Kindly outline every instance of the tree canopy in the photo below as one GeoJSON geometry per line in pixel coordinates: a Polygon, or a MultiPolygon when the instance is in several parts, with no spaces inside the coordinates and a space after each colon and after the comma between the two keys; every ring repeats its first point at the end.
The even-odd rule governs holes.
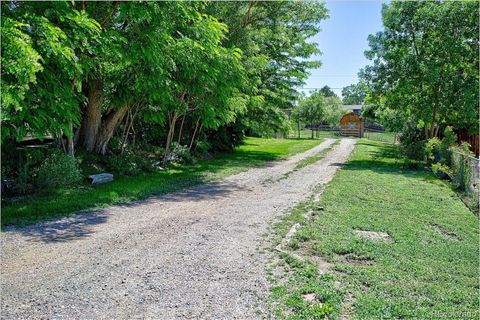
{"type": "Polygon", "coordinates": [[[369,37],[370,48],[365,55],[374,63],[366,67],[362,75],[371,90],[370,101],[377,105],[377,113],[382,114],[400,127],[407,122],[423,129],[426,138],[437,136],[440,127],[447,125],[468,129],[472,133],[478,133],[479,70],[479,58],[478,53],[479,41],[478,24],[479,26],[478,3],[471,1],[410,1],[385,4],[382,11],[384,30],[369,37]]]}
{"type": "Polygon", "coordinates": [[[341,118],[345,113],[340,99],[335,96],[326,97],[321,90],[314,90],[310,95],[299,100],[298,106],[293,111],[293,119],[309,125],[313,127],[323,124],[327,124],[333,126],[337,126],[341,118]]]}
{"type": "Polygon", "coordinates": [[[126,141],[136,121],[157,125],[163,130],[167,154],[174,137],[180,142],[189,137],[192,143],[201,130],[216,130],[222,126],[235,124],[244,128],[275,131],[286,127],[287,117],[282,110],[291,108],[298,97],[296,89],[307,78],[309,68],[319,67],[320,62],[308,59],[319,52],[318,45],[308,40],[320,31],[320,22],[328,16],[325,4],[314,1],[294,2],[176,2],[15,2],[2,2],[2,113],[2,140],[11,136],[19,140],[28,135],[66,137],[72,154],[74,146],[105,155],[110,139],[116,134],[126,141]]]}
{"type": "Polygon", "coordinates": [[[366,84],[362,81],[359,82],[348,86],[347,86],[342,89],[342,100],[345,105],[359,105],[363,104],[367,94],[367,88],[366,84]]]}
{"type": "Polygon", "coordinates": [[[325,97],[337,97],[337,96],[331,88],[327,85],[326,85],[319,90],[324,96],[325,97]]]}

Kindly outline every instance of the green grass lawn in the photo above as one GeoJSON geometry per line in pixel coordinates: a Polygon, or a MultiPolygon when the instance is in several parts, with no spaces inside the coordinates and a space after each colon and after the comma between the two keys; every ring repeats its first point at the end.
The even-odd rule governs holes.
{"type": "Polygon", "coordinates": [[[281,159],[297,153],[305,151],[319,144],[323,140],[272,139],[252,138],[246,138],[244,144],[237,148],[233,153],[218,155],[215,159],[200,161],[196,164],[188,166],[176,166],[166,170],[133,177],[115,177],[115,181],[111,183],[97,186],[83,185],[76,188],[65,190],[58,190],[47,195],[30,197],[14,201],[2,201],[1,226],[12,225],[24,225],[47,219],[61,217],[73,212],[89,209],[96,209],[116,204],[144,198],[150,195],[170,192],[193,185],[218,179],[253,167],[262,165],[269,161],[281,159]]]}
{"type": "Polygon", "coordinates": [[[288,272],[286,279],[278,282],[272,290],[273,299],[278,302],[277,313],[282,317],[295,319],[308,318],[321,320],[326,313],[331,320],[338,318],[344,300],[353,319],[478,319],[479,313],[479,220],[462,202],[450,187],[427,172],[403,169],[402,163],[397,157],[398,147],[362,139],[358,144],[348,163],[340,170],[324,192],[319,204],[309,201],[299,206],[278,225],[279,234],[284,234],[295,221],[303,224],[290,244],[290,249],[307,257],[320,257],[332,265],[326,274],[321,275],[315,263],[284,256],[282,262],[288,272]],[[393,243],[365,239],[358,236],[354,230],[365,230],[389,233],[393,243]],[[320,305],[303,302],[302,294],[315,293],[328,308],[321,311],[320,305]],[[310,222],[303,221],[303,214],[312,209],[316,214],[310,222]]]}
{"type": "Polygon", "coordinates": [[[395,140],[396,134],[391,132],[373,132],[365,131],[364,136],[366,138],[370,140],[385,142],[391,143],[395,143],[395,140]]]}

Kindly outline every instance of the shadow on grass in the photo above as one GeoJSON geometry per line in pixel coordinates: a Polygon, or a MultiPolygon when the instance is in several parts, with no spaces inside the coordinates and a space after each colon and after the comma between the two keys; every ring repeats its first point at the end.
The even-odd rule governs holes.
{"type": "MultiPolygon", "coordinates": [[[[382,174],[400,175],[407,176],[416,176],[422,180],[437,185],[444,185],[446,184],[431,173],[420,169],[409,167],[401,155],[399,147],[395,145],[376,142],[360,141],[359,140],[358,145],[368,147],[363,151],[364,155],[359,157],[355,157],[342,166],[343,170],[360,171],[367,170],[382,174]]],[[[336,165],[335,163],[331,165],[336,165]]]]}
{"type": "MultiPolygon", "coordinates": [[[[272,161],[281,159],[281,155],[270,152],[237,150],[233,153],[220,155],[215,159],[201,161],[194,165],[186,166],[175,166],[167,170],[131,177],[116,177],[113,183],[95,186],[85,186],[78,188],[57,191],[51,194],[34,196],[11,202],[2,200],[2,227],[12,225],[24,226],[46,220],[62,218],[76,212],[101,209],[113,205],[125,204],[132,201],[145,199],[154,195],[163,195],[197,185],[202,185],[194,190],[189,190],[159,198],[152,198],[152,201],[181,201],[187,199],[198,201],[209,199],[216,199],[227,196],[233,191],[238,190],[238,186],[214,183],[210,181],[254,167],[275,165],[272,161]]],[[[81,237],[88,236],[92,225],[105,222],[106,218],[94,218],[102,213],[97,212],[90,218],[83,217],[79,220],[65,221],[46,225],[43,230],[30,229],[36,237],[48,241],[64,241],[81,237]],[[68,228],[72,229],[71,233],[65,232],[68,228]]],[[[137,202],[125,206],[137,206],[137,202]]]]}

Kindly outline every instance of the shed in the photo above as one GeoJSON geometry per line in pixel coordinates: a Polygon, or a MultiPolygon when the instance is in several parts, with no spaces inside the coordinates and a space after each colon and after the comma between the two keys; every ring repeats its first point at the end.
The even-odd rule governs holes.
{"type": "Polygon", "coordinates": [[[349,112],[351,113],[346,114],[341,118],[340,123],[340,135],[345,136],[353,136],[362,138],[364,133],[364,118],[354,112],[349,112]]]}
{"type": "Polygon", "coordinates": [[[363,107],[363,105],[343,105],[343,109],[344,108],[346,112],[353,112],[358,115],[362,115],[361,114],[363,107]]]}

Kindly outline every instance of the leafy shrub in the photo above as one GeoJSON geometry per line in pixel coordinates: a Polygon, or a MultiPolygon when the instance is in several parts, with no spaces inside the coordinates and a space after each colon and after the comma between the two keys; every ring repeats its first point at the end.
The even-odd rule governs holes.
{"type": "Polygon", "coordinates": [[[170,161],[187,164],[191,164],[195,162],[195,159],[190,152],[187,146],[183,146],[175,142],[172,145],[171,151],[169,157],[169,161],[170,161]]]}
{"type": "Polygon", "coordinates": [[[450,177],[452,174],[452,170],[447,165],[436,162],[438,163],[433,163],[431,168],[432,168],[433,173],[439,177],[444,179],[450,177]]]}
{"type": "Polygon", "coordinates": [[[206,130],[206,140],[208,140],[212,147],[211,151],[216,152],[229,152],[242,143],[244,135],[244,128],[241,124],[233,123],[233,124],[222,126],[214,130],[206,130]]]}
{"type": "Polygon", "coordinates": [[[132,176],[137,175],[143,172],[151,172],[155,170],[155,169],[151,162],[143,157],[135,155],[129,154],[124,154],[120,155],[113,155],[107,158],[107,168],[114,173],[120,175],[125,175],[132,176]]]}
{"type": "Polygon", "coordinates": [[[435,137],[428,140],[425,145],[425,151],[427,158],[427,162],[430,163],[437,162],[441,160],[442,156],[441,148],[442,146],[442,141],[436,137],[435,137]]]}
{"type": "Polygon", "coordinates": [[[440,151],[441,155],[445,160],[443,161],[449,165],[450,165],[452,160],[451,156],[451,149],[456,147],[457,143],[457,135],[453,132],[453,128],[449,126],[448,125],[444,131],[444,136],[442,140],[440,151]]]}
{"type": "Polygon", "coordinates": [[[424,133],[422,129],[417,127],[412,124],[407,124],[404,128],[400,137],[401,151],[404,156],[410,159],[415,160],[423,161],[425,158],[425,137],[424,133]]]}
{"type": "Polygon", "coordinates": [[[64,154],[60,151],[56,150],[46,158],[37,170],[37,177],[35,182],[38,186],[47,188],[64,187],[72,185],[80,181],[82,177],[80,170],[76,161],[70,156],[64,154]]]}
{"type": "Polygon", "coordinates": [[[209,156],[209,152],[212,148],[211,144],[208,141],[204,140],[200,140],[198,141],[197,142],[194,151],[196,156],[200,157],[201,158],[205,158],[209,156]]]}
{"type": "Polygon", "coordinates": [[[442,140],[442,147],[445,149],[447,149],[456,145],[457,140],[457,136],[454,132],[452,127],[451,126],[447,126],[444,131],[444,136],[442,140]]]}

